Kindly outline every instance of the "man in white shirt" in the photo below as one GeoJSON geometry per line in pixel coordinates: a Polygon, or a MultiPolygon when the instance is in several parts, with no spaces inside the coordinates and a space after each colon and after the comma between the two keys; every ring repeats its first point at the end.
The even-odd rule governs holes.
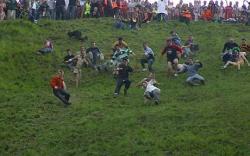
{"type": "Polygon", "coordinates": [[[160,89],[155,86],[157,83],[155,79],[154,78],[154,74],[152,73],[150,73],[148,77],[143,79],[141,82],[139,82],[138,86],[142,86],[145,90],[144,95],[144,103],[147,103],[148,100],[153,100],[155,104],[159,104],[160,100],[160,89]]]}
{"type": "Polygon", "coordinates": [[[168,0],[158,0],[157,5],[157,15],[158,21],[166,20],[165,21],[167,20],[167,15],[168,13],[167,12],[168,0]]]}

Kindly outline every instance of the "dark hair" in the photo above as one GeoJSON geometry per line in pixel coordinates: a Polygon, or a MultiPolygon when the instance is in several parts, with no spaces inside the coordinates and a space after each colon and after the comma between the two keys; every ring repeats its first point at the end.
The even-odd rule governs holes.
{"type": "Polygon", "coordinates": [[[120,41],[124,39],[121,37],[118,38],[119,42],[120,41]]]}

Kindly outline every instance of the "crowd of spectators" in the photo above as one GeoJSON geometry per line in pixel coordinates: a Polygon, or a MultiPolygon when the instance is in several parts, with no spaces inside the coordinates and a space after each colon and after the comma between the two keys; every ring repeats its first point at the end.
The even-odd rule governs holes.
{"type": "Polygon", "coordinates": [[[227,21],[232,22],[242,22],[249,23],[250,6],[249,3],[245,0],[241,7],[237,1],[233,4],[232,2],[214,0],[204,1],[196,0],[192,3],[187,4],[180,0],[178,4],[174,6],[174,4],[169,0],[158,0],[157,2],[151,3],[147,0],[72,0],[0,0],[0,21],[5,20],[10,20],[27,18],[34,22],[41,18],[47,18],[53,20],[61,20],[86,18],[113,17],[118,20],[130,22],[131,26],[138,27],[143,23],[147,23],[155,19],[160,21],[175,20],[180,20],[188,23],[192,20],[197,21],[199,20],[225,22],[227,21]]]}

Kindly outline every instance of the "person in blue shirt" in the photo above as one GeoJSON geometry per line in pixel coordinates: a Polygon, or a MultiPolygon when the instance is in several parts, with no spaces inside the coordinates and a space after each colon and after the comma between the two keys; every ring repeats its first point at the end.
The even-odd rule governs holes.
{"type": "Polygon", "coordinates": [[[143,71],[145,71],[147,70],[145,67],[146,62],[148,65],[148,69],[151,73],[153,71],[152,66],[154,62],[155,58],[154,59],[154,54],[153,50],[149,47],[147,42],[144,42],[143,45],[144,55],[142,59],[141,60],[141,65],[143,69],[143,71]]]}

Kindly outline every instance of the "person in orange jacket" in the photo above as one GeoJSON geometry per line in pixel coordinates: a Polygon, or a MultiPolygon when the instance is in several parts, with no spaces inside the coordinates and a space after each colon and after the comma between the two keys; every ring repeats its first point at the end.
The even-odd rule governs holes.
{"type": "Polygon", "coordinates": [[[50,85],[53,90],[54,95],[59,99],[67,106],[71,104],[69,101],[70,97],[70,95],[66,90],[66,86],[64,80],[64,71],[62,70],[58,70],[58,71],[57,75],[53,76],[50,82],[50,85]]]}

